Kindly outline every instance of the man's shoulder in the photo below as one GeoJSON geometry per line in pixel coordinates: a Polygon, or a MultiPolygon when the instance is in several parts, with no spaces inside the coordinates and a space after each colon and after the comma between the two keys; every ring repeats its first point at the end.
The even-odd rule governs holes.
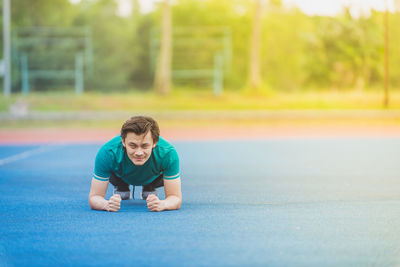
{"type": "Polygon", "coordinates": [[[179,175],[179,156],[174,146],[163,138],[161,138],[159,142],[159,147],[156,153],[155,157],[156,161],[159,161],[162,170],[164,175],[164,179],[168,179],[177,178],[179,175]]]}
{"type": "Polygon", "coordinates": [[[168,157],[168,155],[171,155],[170,151],[175,153],[171,153],[174,154],[176,153],[176,150],[174,146],[169,142],[160,136],[159,139],[159,140],[155,148],[155,151],[158,157],[163,158],[168,157]]]}
{"type": "Polygon", "coordinates": [[[167,151],[171,150],[175,150],[175,147],[168,141],[162,137],[160,135],[159,139],[158,144],[157,142],[156,148],[162,150],[167,151]]]}

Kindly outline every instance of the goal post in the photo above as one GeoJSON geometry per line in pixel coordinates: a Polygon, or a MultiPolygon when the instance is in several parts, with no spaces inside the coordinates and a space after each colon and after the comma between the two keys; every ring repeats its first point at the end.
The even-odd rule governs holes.
{"type": "Polygon", "coordinates": [[[22,94],[28,94],[31,90],[31,84],[33,80],[37,83],[41,89],[50,80],[53,87],[58,87],[66,81],[70,84],[74,80],[75,92],[78,96],[84,92],[84,72],[87,71],[90,73],[92,69],[92,60],[91,33],[88,27],[63,28],[41,27],[30,27],[28,28],[15,28],[13,32],[13,66],[15,74],[20,82],[22,94]]]}
{"type": "MultiPolygon", "coordinates": [[[[171,73],[173,82],[193,81],[212,87],[215,95],[221,95],[223,92],[223,82],[226,75],[230,74],[231,68],[231,59],[232,55],[231,40],[231,29],[228,27],[176,27],[173,29],[172,44],[173,48],[171,68],[171,73]]],[[[157,60],[160,45],[159,30],[153,29],[150,40],[150,68],[153,73],[157,60]]]]}

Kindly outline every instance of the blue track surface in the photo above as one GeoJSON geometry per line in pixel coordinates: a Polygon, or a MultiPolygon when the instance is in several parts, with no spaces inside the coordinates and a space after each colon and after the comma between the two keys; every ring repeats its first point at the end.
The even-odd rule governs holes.
{"type": "MultiPolygon", "coordinates": [[[[40,146],[0,146],[0,208],[0,266],[121,265],[128,266],[258,266],[399,266],[400,260],[400,139],[305,139],[300,140],[231,141],[227,142],[174,142],[181,158],[184,201],[181,210],[156,213],[149,212],[142,200],[123,201],[119,213],[112,213],[90,210],[87,202],[94,157],[100,145],[53,145],[40,150],[40,146]],[[34,151],[20,158],[16,157],[4,163],[4,159],[26,151],[34,151]]],[[[141,188],[136,187],[136,199],[140,196],[141,188]]],[[[111,187],[108,188],[107,198],[111,197],[111,187]]]]}

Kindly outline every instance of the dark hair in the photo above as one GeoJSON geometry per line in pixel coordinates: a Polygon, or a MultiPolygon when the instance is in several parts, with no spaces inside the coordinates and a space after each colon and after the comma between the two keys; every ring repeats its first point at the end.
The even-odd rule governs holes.
{"type": "Polygon", "coordinates": [[[121,137],[124,141],[129,132],[133,132],[137,135],[146,135],[150,130],[152,137],[154,143],[158,142],[160,133],[159,127],[156,121],[150,117],[146,116],[134,116],[127,120],[123,125],[121,129],[121,137]]]}

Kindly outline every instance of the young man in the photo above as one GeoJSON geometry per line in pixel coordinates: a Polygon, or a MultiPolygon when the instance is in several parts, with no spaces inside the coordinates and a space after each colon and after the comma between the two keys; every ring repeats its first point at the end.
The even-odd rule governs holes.
{"type": "Polygon", "coordinates": [[[142,116],[135,116],[126,121],[121,129],[121,134],[115,137],[101,147],[96,156],[94,170],[89,197],[89,204],[92,209],[114,212],[120,210],[120,201],[130,199],[130,194],[129,184],[133,185],[132,197],[133,199],[135,185],[143,185],[142,198],[147,201],[147,206],[150,211],[158,211],[179,209],[182,201],[181,184],[178,155],[174,147],[160,136],[159,128],[157,122],[150,117],[142,116]],[[104,199],[109,182],[114,185],[114,195],[108,200],[104,199]],[[165,199],[161,201],[158,197],[156,188],[164,186],[165,194],[165,199]]]}

